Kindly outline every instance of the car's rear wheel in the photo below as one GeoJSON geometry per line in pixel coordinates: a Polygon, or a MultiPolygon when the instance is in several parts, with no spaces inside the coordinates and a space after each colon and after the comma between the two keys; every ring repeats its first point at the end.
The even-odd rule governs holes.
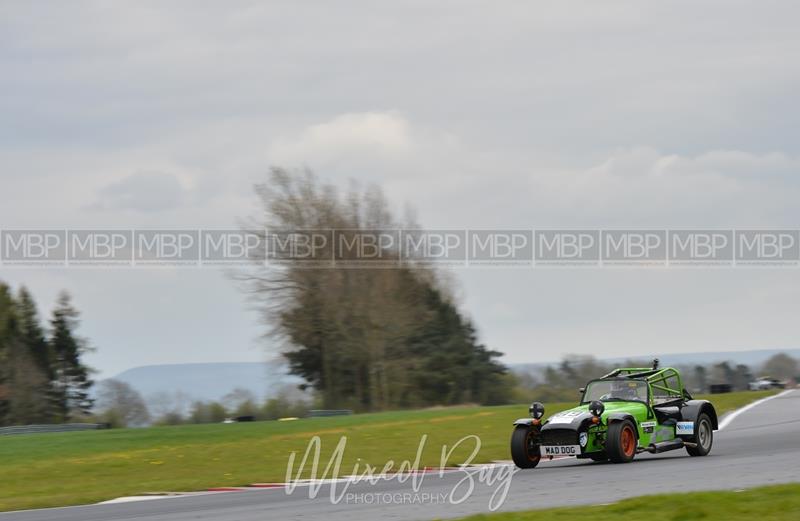
{"type": "Polygon", "coordinates": [[[540,451],[540,446],[538,442],[538,430],[526,425],[517,425],[512,433],[511,442],[511,451],[512,459],[517,467],[522,468],[533,468],[537,466],[541,458],[540,451]]]}
{"type": "Polygon", "coordinates": [[[708,415],[704,413],[700,414],[695,423],[695,434],[693,439],[693,443],[697,443],[695,447],[685,447],[690,456],[704,456],[709,453],[713,444],[713,429],[711,421],[708,415]]]}
{"type": "Polygon", "coordinates": [[[624,420],[611,423],[608,429],[606,445],[606,450],[609,460],[615,463],[626,463],[632,461],[635,455],[637,444],[636,430],[634,424],[629,420],[624,420]]]}

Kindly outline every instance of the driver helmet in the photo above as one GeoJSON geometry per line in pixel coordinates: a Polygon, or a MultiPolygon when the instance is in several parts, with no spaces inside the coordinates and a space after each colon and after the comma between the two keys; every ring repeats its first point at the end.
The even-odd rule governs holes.
{"type": "Polygon", "coordinates": [[[620,380],[616,381],[613,381],[611,385],[611,393],[613,397],[627,399],[634,399],[638,398],[637,389],[637,383],[633,381],[627,381],[620,380]]]}

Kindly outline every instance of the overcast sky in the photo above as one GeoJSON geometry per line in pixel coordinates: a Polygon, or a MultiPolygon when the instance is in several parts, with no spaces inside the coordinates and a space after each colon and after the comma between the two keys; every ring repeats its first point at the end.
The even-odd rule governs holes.
{"type": "MultiPolygon", "coordinates": [[[[708,228],[800,227],[800,113],[799,6],[792,2],[643,2],[383,2],[378,10],[374,2],[0,2],[0,228],[143,228],[230,227],[258,210],[251,190],[271,165],[313,168],[321,178],[345,187],[349,179],[380,184],[398,211],[410,204],[426,228],[669,227],[708,228]]],[[[569,352],[613,356],[799,346],[800,269],[482,269],[454,270],[462,307],[477,323],[482,339],[512,362],[551,361],[569,352]]],[[[60,289],[69,289],[84,317],[82,331],[99,350],[88,359],[105,377],[134,366],[160,363],[266,360],[258,319],[224,273],[208,269],[29,269],[0,267],[0,280],[30,286],[46,314],[60,289]]]]}

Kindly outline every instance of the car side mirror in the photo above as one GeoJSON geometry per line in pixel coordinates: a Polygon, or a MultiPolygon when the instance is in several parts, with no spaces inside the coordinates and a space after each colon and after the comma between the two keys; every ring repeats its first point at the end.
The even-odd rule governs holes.
{"type": "Polygon", "coordinates": [[[584,393],[586,389],[585,387],[582,387],[578,389],[579,393],[583,394],[584,393]]]}

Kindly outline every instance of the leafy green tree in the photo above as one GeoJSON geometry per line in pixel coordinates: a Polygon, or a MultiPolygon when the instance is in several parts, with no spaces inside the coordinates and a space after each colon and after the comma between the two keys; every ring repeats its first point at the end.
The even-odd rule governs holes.
{"type": "Polygon", "coordinates": [[[217,401],[213,401],[208,404],[208,413],[209,421],[213,423],[219,423],[225,420],[228,416],[228,412],[223,404],[217,401]]]}
{"type": "Polygon", "coordinates": [[[9,420],[10,399],[9,394],[9,385],[11,377],[10,368],[10,349],[11,341],[15,339],[16,333],[16,321],[14,315],[14,308],[12,296],[8,286],[0,281],[0,425],[7,425],[9,420]]]}
{"type": "Polygon", "coordinates": [[[733,384],[734,376],[734,371],[727,360],[713,365],[711,369],[711,384],[733,384]]]}
{"type": "Polygon", "coordinates": [[[266,400],[262,406],[258,414],[260,419],[271,420],[276,420],[281,418],[294,417],[306,417],[309,409],[309,404],[302,400],[293,400],[283,393],[279,393],[278,395],[266,400]]]}
{"type": "Polygon", "coordinates": [[[20,288],[16,300],[7,285],[0,283],[0,424],[22,424],[58,422],[86,415],[91,407],[88,390],[91,385],[88,368],[81,363],[81,356],[86,350],[84,341],[73,334],[78,325],[76,312],[69,303],[69,297],[62,294],[51,320],[52,334],[48,338],[41,324],[34,299],[25,287],[20,288]]]}
{"type": "Polygon", "coordinates": [[[53,356],[42,326],[36,304],[30,292],[23,285],[18,292],[16,303],[19,333],[25,352],[22,356],[22,372],[32,375],[32,380],[26,383],[35,396],[31,398],[36,402],[35,415],[26,420],[33,423],[50,423],[56,420],[58,416],[58,398],[53,381],[55,377],[53,356]],[[31,362],[35,367],[26,367],[31,362]]]}
{"type": "Polygon", "coordinates": [[[705,367],[701,365],[696,365],[694,368],[694,374],[695,384],[696,388],[702,392],[708,392],[708,373],[705,367]]]}
{"type": "Polygon", "coordinates": [[[250,416],[254,417],[258,416],[259,408],[255,401],[249,399],[240,403],[234,411],[233,416],[238,417],[246,416],[250,416]]]}
{"type": "Polygon", "coordinates": [[[82,418],[88,415],[91,409],[93,401],[88,393],[93,383],[90,377],[90,369],[84,365],[81,359],[88,349],[84,340],[76,335],[76,331],[79,325],[79,312],[72,306],[70,296],[64,292],[59,295],[50,323],[51,330],[50,349],[52,353],[55,390],[58,408],[58,413],[62,421],[82,418]]]}
{"type": "Polygon", "coordinates": [[[27,347],[34,361],[41,370],[49,379],[53,379],[52,355],[39,318],[37,307],[29,291],[23,285],[18,292],[16,307],[17,311],[20,336],[27,347]]]}
{"type": "Polygon", "coordinates": [[[749,367],[744,364],[737,364],[733,371],[732,385],[734,390],[740,391],[748,389],[748,385],[753,379],[752,373],[749,367]]]}
{"type": "Polygon", "coordinates": [[[189,416],[189,421],[192,423],[202,424],[203,423],[219,423],[225,420],[228,416],[228,412],[223,404],[215,401],[210,402],[196,401],[192,404],[189,416]]]}
{"type": "Polygon", "coordinates": [[[45,371],[39,365],[31,349],[26,335],[29,324],[25,321],[28,317],[22,314],[19,304],[13,297],[8,286],[0,283],[0,424],[19,424],[41,423],[48,420],[48,394],[50,387],[45,371]]]}

